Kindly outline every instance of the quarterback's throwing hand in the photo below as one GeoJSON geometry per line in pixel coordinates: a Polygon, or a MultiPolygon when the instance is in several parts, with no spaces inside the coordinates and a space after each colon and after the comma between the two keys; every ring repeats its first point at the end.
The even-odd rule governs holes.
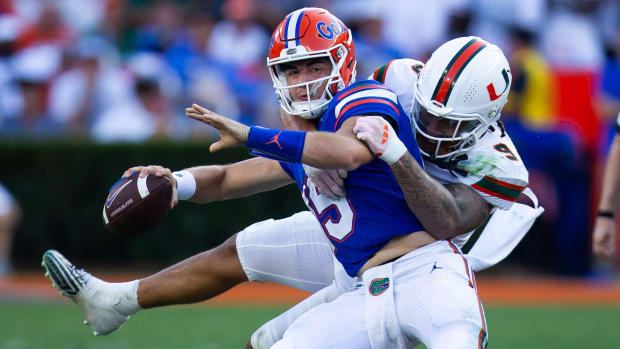
{"type": "Polygon", "coordinates": [[[148,166],[138,166],[132,167],[128,169],[123,173],[122,178],[127,178],[131,177],[134,173],[138,173],[140,177],[145,177],[149,175],[149,174],[153,174],[158,177],[164,176],[168,178],[168,179],[172,185],[172,193],[170,205],[170,209],[174,208],[178,203],[178,199],[177,184],[176,180],[172,174],[171,170],[162,166],[156,165],[152,165],[148,166]]]}
{"type": "Polygon", "coordinates": [[[186,108],[186,115],[191,118],[200,121],[209,125],[216,129],[220,135],[220,140],[210,145],[210,151],[215,152],[221,149],[234,146],[245,144],[247,140],[249,132],[249,127],[245,125],[211,111],[194,103],[191,108],[186,108]]]}
{"type": "Polygon", "coordinates": [[[366,144],[373,154],[381,159],[390,165],[398,161],[407,150],[389,123],[381,117],[377,116],[367,116],[358,118],[354,126],[353,131],[357,136],[357,138],[361,140],[366,144]]]}

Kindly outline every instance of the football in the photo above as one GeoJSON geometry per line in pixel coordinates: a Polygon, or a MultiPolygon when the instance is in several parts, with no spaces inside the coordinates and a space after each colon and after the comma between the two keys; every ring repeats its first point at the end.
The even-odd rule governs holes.
{"type": "Polygon", "coordinates": [[[131,177],[119,179],[110,190],[103,208],[103,219],[104,225],[109,231],[120,234],[129,235],[140,234],[153,228],[164,218],[168,211],[172,194],[172,185],[166,176],[158,177],[152,174],[140,178],[136,172],[131,177]]]}

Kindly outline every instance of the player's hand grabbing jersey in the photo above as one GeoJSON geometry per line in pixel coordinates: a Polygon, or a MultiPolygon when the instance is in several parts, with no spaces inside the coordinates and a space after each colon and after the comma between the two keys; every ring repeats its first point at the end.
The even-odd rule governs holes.
{"type": "MultiPolygon", "coordinates": [[[[528,173],[509,136],[498,127],[488,131],[466,154],[468,158],[456,163],[456,171],[450,171],[439,167],[429,161],[425,161],[426,171],[442,182],[455,183],[463,183],[473,188],[493,206],[505,210],[509,209],[528,184],[528,173]]],[[[385,65],[376,69],[371,78],[383,83],[395,92],[401,105],[409,117],[413,119],[414,90],[413,85],[417,83],[418,75],[423,68],[423,63],[412,59],[399,59],[391,61],[385,65]]]]}

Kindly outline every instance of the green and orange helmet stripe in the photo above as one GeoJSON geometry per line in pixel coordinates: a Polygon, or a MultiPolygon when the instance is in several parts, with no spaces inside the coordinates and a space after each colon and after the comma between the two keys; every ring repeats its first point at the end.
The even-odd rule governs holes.
{"type": "Polygon", "coordinates": [[[437,101],[445,106],[447,103],[453,88],[458,78],[472,58],[478,53],[487,46],[487,43],[477,38],[473,38],[460,49],[448,64],[444,70],[436,86],[431,99],[437,101]]]}
{"type": "Polygon", "coordinates": [[[473,188],[479,191],[487,194],[493,196],[500,198],[507,201],[516,202],[520,194],[526,187],[513,184],[496,179],[489,176],[484,176],[481,180],[472,185],[473,188]]]}

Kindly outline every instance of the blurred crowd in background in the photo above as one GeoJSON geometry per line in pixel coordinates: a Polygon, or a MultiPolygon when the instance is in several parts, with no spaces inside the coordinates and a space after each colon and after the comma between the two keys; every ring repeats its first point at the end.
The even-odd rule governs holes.
{"type": "Polygon", "coordinates": [[[319,0],[315,1],[293,0],[0,0],[0,137],[86,139],[102,142],[139,142],[164,138],[179,141],[210,138],[209,129],[184,117],[184,108],[194,102],[241,122],[278,127],[278,105],[265,64],[271,32],[289,11],[306,6],[327,7],[353,30],[358,60],[358,78],[363,78],[391,59],[409,57],[423,61],[442,43],[456,36],[477,35],[501,47],[510,61],[514,80],[510,100],[501,117],[530,172],[530,183],[547,212],[540,218],[539,229],[545,233],[528,235],[527,251],[521,251],[523,262],[546,259],[555,271],[580,274],[590,271],[589,232],[602,164],[613,132],[613,123],[620,107],[620,3],[612,0],[319,0]]]}

